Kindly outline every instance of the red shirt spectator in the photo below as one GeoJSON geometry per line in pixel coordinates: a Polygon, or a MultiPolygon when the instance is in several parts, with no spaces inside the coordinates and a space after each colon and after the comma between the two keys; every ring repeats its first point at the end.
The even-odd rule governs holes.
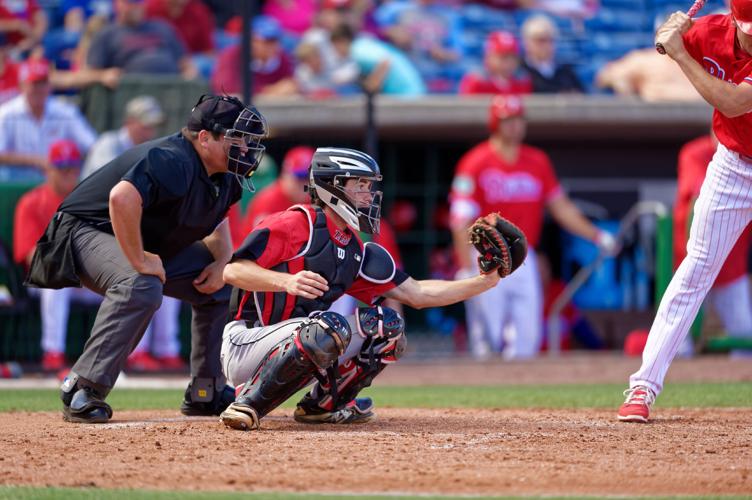
{"type": "Polygon", "coordinates": [[[190,53],[211,52],[214,48],[213,34],[214,28],[214,16],[210,9],[199,0],[146,0],[146,9],[147,17],[153,19],[160,19],[172,25],[175,30],[181,38],[190,53]]]}
{"type": "Polygon", "coordinates": [[[484,58],[485,70],[484,74],[468,73],[462,79],[459,86],[459,94],[500,94],[504,95],[517,94],[527,94],[532,92],[532,81],[527,77],[517,75],[520,67],[519,46],[512,33],[501,31],[490,33],[486,41],[484,58]]]}
{"type": "MultiPolygon", "coordinates": [[[[674,209],[673,240],[674,270],[678,267],[686,255],[686,249],[693,205],[698,196],[705,177],[708,166],[716,150],[717,141],[712,135],[707,135],[688,142],[682,148],[679,156],[677,197],[674,209]]],[[[732,249],[715,281],[714,286],[728,284],[747,274],[747,261],[752,233],[749,226],[742,234],[732,249]]]]}
{"type": "MultiPolygon", "coordinates": [[[[253,77],[253,93],[257,95],[265,93],[279,95],[296,93],[296,86],[293,79],[294,67],[292,61],[284,52],[279,41],[282,33],[278,22],[267,16],[259,16],[254,19],[252,47],[253,59],[251,66],[253,77]]],[[[226,49],[219,55],[216,66],[211,78],[211,89],[216,93],[242,94],[242,76],[240,71],[242,51],[240,43],[226,49]]]]}
{"type": "Polygon", "coordinates": [[[0,103],[6,102],[19,94],[18,65],[4,54],[0,54],[0,103]]]}
{"type": "Polygon", "coordinates": [[[46,18],[35,0],[0,0],[0,25],[9,22],[25,23],[28,27],[24,30],[16,29],[10,29],[4,30],[10,45],[16,45],[31,36],[36,36],[40,39],[47,27],[46,18]],[[33,28],[40,22],[45,23],[41,33],[30,33],[30,31],[38,31],[33,28]],[[42,19],[37,18],[37,14],[44,16],[42,19]]]}

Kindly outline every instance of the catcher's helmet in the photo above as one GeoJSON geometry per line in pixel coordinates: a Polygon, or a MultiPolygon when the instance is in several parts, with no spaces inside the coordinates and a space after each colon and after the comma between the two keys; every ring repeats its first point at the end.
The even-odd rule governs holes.
{"type": "Polygon", "coordinates": [[[199,100],[192,110],[187,127],[191,130],[207,130],[214,133],[222,134],[228,157],[228,171],[235,176],[242,187],[250,191],[256,190],[250,178],[258,167],[266,147],[260,143],[267,135],[267,123],[262,114],[253,106],[246,106],[237,98],[230,96],[220,96],[205,94],[199,100]]]}
{"type": "Polygon", "coordinates": [[[382,178],[378,164],[369,155],[353,149],[324,147],[316,149],[309,170],[309,182],[308,186],[313,202],[319,200],[344,219],[347,224],[356,230],[374,234],[379,233],[380,213],[382,192],[377,189],[382,178]],[[350,179],[366,180],[371,181],[368,191],[345,190],[345,182],[350,179]]]}
{"type": "Polygon", "coordinates": [[[525,112],[522,100],[516,96],[499,96],[494,97],[489,108],[489,115],[488,128],[491,133],[497,132],[499,125],[499,121],[508,118],[516,116],[524,116],[525,112]]]}
{"type": "Polygon", "coordinates": [[[731,0],[730,5],[731,12],[737,25],[741,31],[748,35],[752,35],[752,0],[731,0]]]}

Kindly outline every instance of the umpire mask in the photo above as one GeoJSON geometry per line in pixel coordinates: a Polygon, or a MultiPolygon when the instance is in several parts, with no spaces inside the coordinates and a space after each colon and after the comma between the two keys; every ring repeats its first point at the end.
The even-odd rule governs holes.
{"type": "Polygon", "coordinates": [[[246,106],[237,98],[230,96],[219,96],[207,94],[202,96],[192,110],[187,126],[190,131],[206,130],[216,134],[222,134],[223,145],[228,158],[228,172],[235,176],[242,188],[252,192],[256,191],[250,178],[258,167],[263,155],[265,148],[261,142],[267,135],[268,128],[265,118],[254,106],[246,106]]]}
{"type": "Polygon", "coordinates": [[[242,188],[252,192],[255,190],[251,177],[258,167],[265,151],[265,147],[261,142],[267,135],[267,125],[265,119],[254,106],[248,106],[243,109],[231,129],[225,130],[224,141],[228,156],[228,171],[235,176],[242,188]]]}

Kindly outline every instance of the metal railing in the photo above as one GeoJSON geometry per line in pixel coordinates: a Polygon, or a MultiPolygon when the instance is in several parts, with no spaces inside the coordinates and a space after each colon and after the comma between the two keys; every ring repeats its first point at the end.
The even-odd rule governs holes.
{"type": "MultiPolygon", "coordinates": [[[[569,303],[574,295],[601,263],[606,256],[601,250],[593,262],[579,270],[553,303],[547,320],[549,340],[548,345],[549,356],[555,357],[560,354],[561,327],[560,318],[561,312],[569,303]]],[[[639,220],[643,215],[654,215],[659,218],[668,215],[668,209],[665,204],[654,201],[643,201],[635,204],[620,221],[619,229],[615,237],[620,246],[624,240],[626,234],[639,220]]]]}

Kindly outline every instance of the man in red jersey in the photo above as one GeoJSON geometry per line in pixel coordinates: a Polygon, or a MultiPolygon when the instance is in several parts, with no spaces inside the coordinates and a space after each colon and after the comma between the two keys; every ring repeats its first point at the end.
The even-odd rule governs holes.
{"type": "Polygon", "coordinates": [[[275,182],[263,189],[253,198],[248,207],[246,216],[242,224],[242,228],[244,236],[248,234],[267,216],[273,213],[283,211],[296,204],[308,203],[310,197],[305,191],[307,180],[308,168],[314,153],[312,148],[305,146],[298,146],[290,149],[284,157],[279,177],[275,182]]]}
{"type": "Polygon", "coordinates": [[[752,217],[752,119],[748,113],[752,110],[752,0],[730,0],[731,13],[706,16],[694,21],[682,12],[676,12],[659,28],[655,40],[665,48],[666,54],[674,60],[703,98],[714,108],[713,131],[719,142],[696,202],[687,248],[687,256],[678,268],[663,297],[650,331],[639,370],[631,375],[625,401],[619,409],[618,420],[630,422],[648,422],[653,402],[662,389],[667,370],[690,327],[701,305],[733,247],[752,217]]]}
{"type": "MultiPolygon", "coordinates": [[[[63,200],[77,184],[82,164],[81,154],[75,142],[68,140],[59,140],[51,144],[47,164],[45,168],[46,182],[23,195],[16,206],[14,220],[14,261],[28,269],[36,248],[36,244],[63,200]]],[[[95,304],[101,302],[101,297],[86,288],[70,288],[56,289],[39,289],[42,330],[41,344],[43,353],[42,368],[48,371],[58,371],[65,366],[65,345],[70,301],[74,300],[95,304]]]]}
{"type": "MultiPolygon", "coordinates": [[[[714,282],[708,296],[708,301],[718,315],[726,332],[734,336],[752,335],[752,299],[748,277],[748,259],[751,233],[749,227],[742,234],[732,249],[714,282]]],[[[673,242],[674,268],[676,269],[685,257],[692,209],[698,197],[710,162],[718,145],[718,141],[712,133],[695,139],[683,146],[679,154],[677,199],[674,208],[673,242]]],[[[683,350],[691,352],[691,337],[687,336],[679,352],[681,356],[683,350]]]]}
{"type": "Polygon", "coordinates": [[[379,232],[381,192],[377,190],[381,177],[379,166],[371,157],[358,151],[342,148],[318,148],[314,155],[309,171],[309,189],[312,205],[296,206],[268,217],[248,236],[224,270],[224,280],[234,287],[230,309],[232,320],[225,328],[221,353],[223,371],[236,389],[236,400],[219,416],[226,426],[240,430],[258,429],[260,419],[314,379],[319,380],[297,405],[294,416],[297,421],[305,423],[347,423],[366,422],[374,417],[371,399],[355,397],[389,364],[396,362],[405,349],[404,321],[395,310],[379,306],[382,297],[391,298],[415,308],[443,306],[460,301],[494,287],[499,280],[499,273],[480,274],[458,281],[431,280],[417,281],[398,269],[390,253],[378,244],[361,242],[358,231],[374,234],[379,232]],[[346,293],[371,306],[359,308],[349,317],[327,310],[334,300],[346,293]]]}
{"type": "Polygon", "coordinates": [[[534,249],[539,243],[544,214],[546,208],[558,223],[570,232],[592,241],[608,253],[615,251],[616,243],[611,235],[596,228],[569,199],[561,188],[550,161],[543,151],[523,144],[526,128],[522,101],[516,96],[496,96],[492,102],[489,112],[490,138],[476,146],[463,156],[457,166],[450,196],[450,217],[455,249],[461,276],[477,272],[465,231],[478,216],[491,212],[498,212],[525,232],[530,250],[525,263],[514,274],[494,288],[467,301],[468,334],[473,355],[481,359],[493,352],[503,351],[505,358],[528,358],[537,355],[542,340],[543,302],[534,249]],[[503,339],[506,325],[514,328],[512,339],[503,339]]]}
{"type": "Polygon", "coordinates": [[[528,77],[519,75],[520,62],[519,53],[519,45],[513,34],[503,31],[498,31],[490,34],[486,41],[484,58],[485,74],[479,74],[472,72],[465,75],[460,82],[459,89],[459,94],[527,94],[532,92],[532,83],[528,77]]]}

